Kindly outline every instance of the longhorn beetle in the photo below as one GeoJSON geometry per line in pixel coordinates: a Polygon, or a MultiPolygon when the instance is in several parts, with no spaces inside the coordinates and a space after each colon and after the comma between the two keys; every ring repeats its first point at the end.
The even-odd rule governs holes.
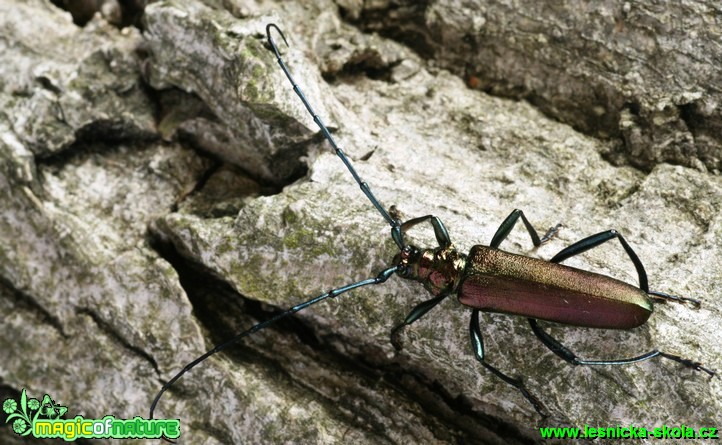
{"type": "Polygon", "coordinates": [[[500,245],[521,218],[534,246],[544,244],[556,233],[560,225],[552,228],[541,238],[521,210],[516,209],[505,219],[493,237],[489,246],[475,245],[467,255],[456,250],[443,223],[438,217],[430,215],[414,218],[404,222],[392,217],[357,173],[305,96],[288,69],[271,34],[273,28],[288,43],[281,30],[273,23],[266,25],[267,40],[289,82],[318,127],[368,199],[391,227],[391,236],[400,250],[389,267],[374,277],[334,289],[293,307],[238,334],[190,362],[163,386],[151,404],[150,419],[163,393],[187,372],[210,356],[288,316],[328,298],[333,298],[362,286],[381,284],[395,274],[421,283],[434,296],[412,308],[405,320],[391,331],[391,341],[400,350],[399,334],[402,329],[418,320],[448,296],[456,294],[461,303],[471,308],[470,335],[473,353],[482,366],[507,383],[518,389],[541,416],[549,416],[544,404],[529,392],[521,380],[509,376],[486,361],[479,319],[480,311],[526,316],[532,330],[541,342],[562,359],[574,365],[622,365],[659,357],[669,359],[714,377],[715,372],[694,361],[656,350],[630,358],[607,360],[588,360],[579,357],[540,327],[537,320],[544,320],[569,325],[597,328],[630,329],[644,324],[653,312],[652,300],[686,302],[698,307],[700,301],[649,290],[646,272],[640,260],[623,236],[615,230],[604,231],[581,240],[562,250],[549,261],[518,255],[499,250],[500,245]],[[559,264],[563,261],[614,239],[618,240],[636,268],[639,279],[639,287],[602,275],[559,264]],[[410,228],[428,222],[432,227],[439,247],[422,249],[405,242],[404,235],[410,228]]]}

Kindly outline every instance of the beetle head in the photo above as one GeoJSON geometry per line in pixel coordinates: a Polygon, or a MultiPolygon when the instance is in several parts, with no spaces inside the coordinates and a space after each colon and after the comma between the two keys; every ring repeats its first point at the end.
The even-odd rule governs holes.
{"type": "Polygon", "coordinates": [[[416,271],[418,264],[420,255],[420,251],[417,247],[410,245],[405,245],[402,249],[393,259],[393,264],[397,264],[398,268],[397,274],[403,278],[408,278],[412,279],[415,278],[417,271],[416,271]]]}

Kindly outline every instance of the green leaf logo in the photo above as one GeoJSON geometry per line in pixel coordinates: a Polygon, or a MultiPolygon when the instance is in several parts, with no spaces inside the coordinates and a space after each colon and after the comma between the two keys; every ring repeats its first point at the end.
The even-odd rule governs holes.
{"type": "MultiPolygon", "coordinates": [[[[21,394],[19,407],[17,402],[13,399],[6,399],[3,403],[3,411],[8,414],[6,421],[6,423],[13,421],[12,426],[14,432],[23,436],[30,434],[31,430],[29,427],[32,423],[28,412],[28,403],[26,391],[23,389],[21,394]]],[[[39,403],[36,399],[31,399],[31,403],[33,400],[37,403],[39,403]]],[[[34,402],[30,404],[34,406],[34,402]]]]}
{"type": "Polygon", "coordinates": [[[43,397],[42,402],[34,398],[28,399],[25,388],[23,389],[20,398],[19,402],[11,398],[6,399],[1,406],[3,410],[7,415],[6,423],[12,422],[12,428],[15,433],[24,436],[29,435],[32,431],[34,422],[40,418],[53,419],[57,419],[64,415],[67,411],[67,407],[58,405],[47,394],[43,397]]]}

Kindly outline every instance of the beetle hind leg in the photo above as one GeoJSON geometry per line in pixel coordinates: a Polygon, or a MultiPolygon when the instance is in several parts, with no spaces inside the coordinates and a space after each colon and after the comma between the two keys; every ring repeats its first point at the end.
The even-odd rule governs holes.
{"type": "Polygon", "coordinates": [[[617,238],[634,265],[637,271],[639,279],[639,287],[645,292],[649,293],[648,282],[646,272],[641,261],[634,251],[621,234],[613,229],[596,234],[583,239],[567,247],[555,255],[549,262],[554,263],[559,263],[570,257],[580,254],[600,245],[612,239],[617,238]]]}
{"type": "Polygon", "coordinates": [[[536,397],[529,392],[521,379],[516,379],[505,374],[485,361],[483,339],[480,328],[479,317],[479,309],[473,309],[470,324],[470,332],[472,347],[476,358],[486,369],[502,380],[518,389],[522,394],[534,407],[539,414],[544,417],[549,417],[549,413],[544,404],[536,397]]]}
{"type": "Polygon", "coordinates": [[[700,301],[695,299],[673,295],[657,291],[650,291],[648,288],[648,281],[645,269],[637,255],[621,234],[615,230],[610,230],[587,237],[573,244],[562,250],[549,261],[553,263],[559,263],[570,257],[577,255],[600,245],[616,237],[635,266],[639,279],[639,287],[644,291],[653,299],[658,302],[666,302],[670,301],[685,304],[689,304],[695,308],[699,308],[701,305],[700,301]]]}
{"type": "Polygon", "coordinates": [[[651,351],[635,357],[623,359],[599,360],[588,360],[579,358],[579,357],[540,327],[537,320],[530,318],[528,320],[534,333],[540,341],[554,353],[572,365],[584,365],[588,366],[601,365],[624,365],[648,360],[656,357],[660,357],[675,361],[685,366],[695,370],[707,373],[711,376],[715,376],[715,371],[707,368],[703,367],[701,363],[656,350],[651,351]]]}

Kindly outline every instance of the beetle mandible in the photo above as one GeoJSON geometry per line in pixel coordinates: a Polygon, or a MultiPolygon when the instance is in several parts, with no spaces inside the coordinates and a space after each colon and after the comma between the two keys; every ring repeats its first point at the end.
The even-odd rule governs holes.
{"type": "Polygon", "coordinates": [[[149,417],[153,419],[153,412],[163,393],[188,371],[212,355],[279,320],[326,299],[335,297],[362,286],[381,284],[393,275],[420,282],[434,296],[414,307],[403,321],[391,330],[391,341],[396,349],[401,349],[400,334],[403,328],[417,321],[447,297],[455,294],[462,304],[471,308],[470,336],[473,353],[478,361],[493,374],[519,390],[541,416],[549,415],[543,403],[528,391],[522,380],[510,376],[488,363],[485,354],[479,319],[480,311],[508,314],[526,317],[536,337],[555,354],[573,365],[621,365],[662,357],[713,376],[715,372],[698,362],[654,349],[629,359],[589,360],[579,357],[539,326],[538,319],[567,325],[611,329],[629,329],[643,325],[653,312],[653,300],[688,303],[698,307],[701,303],[693,299],[650,290],[644,266],[632,248],[617,230],[608,230],[585,238],[562,250],[548,261],[510,253],[498,249],[520,219],[523,223],[535,247],[545,243],[557,233],[561,224],[551,228],[541,238],[521,210],[516,209],[504,220],[488,246],[474,245],[468,254],[461,253],[453,245],[446,227],[438,217],[431,215],[414,218],[402,223],[384,207],[357,173],[349,159],[339,147],[321,119],[316,113],[289,71],[271,34],[274,28],[288,46],[286,37],[276,24],[266,25],[267,42],[294,90],[326,139],[368,199],[391,227],[391,236],[399,249],[390,266],[375,277],[336,288],[282,312],[220,344],[189,363],[163,386],[152,402],[149,417]],[[618,240],[635,267],[639,280],[639,288],[610,277],[559,264],[565,260],[614,239],[618,240]],[[433,229],[439,247],[422,249],[405,242],[404,235],[410,228],[427,222],[433,229]]]}

